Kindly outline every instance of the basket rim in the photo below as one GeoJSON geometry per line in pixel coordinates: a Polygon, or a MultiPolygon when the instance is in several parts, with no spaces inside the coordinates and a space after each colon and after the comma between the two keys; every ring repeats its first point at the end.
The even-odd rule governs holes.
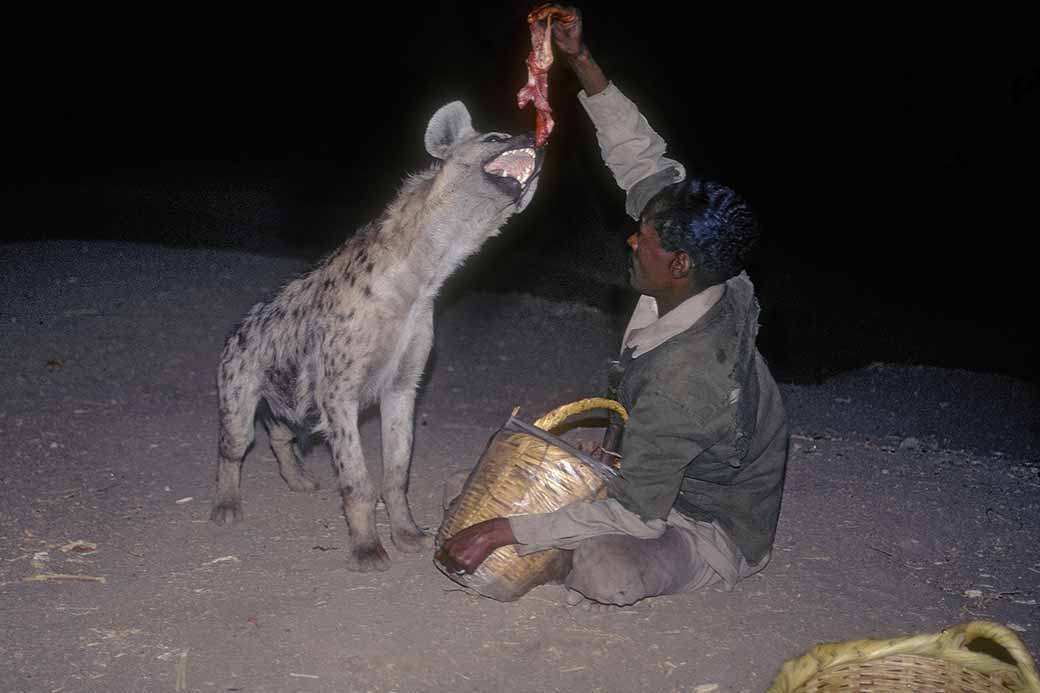
{"type": "MultiPolygon", "coordinates": [[[[559,406],[555,408],[538,418],[533,425],[544,430],[551,431],[569,417],[595,409],[606,409],[614,412],[621,416],[623,422],[628,423],[628,413],[624,406],[616,400],[602,397],[592,397],[573,401],[559,406]]],[[[518,408],[514,408],[513,417],[517,414],[518,408]]]]}
{"type": "Polygon", "coordinates": [[[574,446],[564,439],[560,438],[551,432],[512,416],[511,416],[500,431],[511,425],[515,425],[524,432],[537,438],[548,444],[563,450],[579,460],[605,481],[610,481],[619,476],[618,471],[601,461],[597,460],[587,453],[574,446]]]}

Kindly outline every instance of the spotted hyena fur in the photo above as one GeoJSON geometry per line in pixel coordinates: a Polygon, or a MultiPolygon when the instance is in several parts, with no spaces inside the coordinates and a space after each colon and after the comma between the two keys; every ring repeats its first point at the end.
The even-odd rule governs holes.
{"type": "Polygon", "coordinates": [[[358,430],[358,414],[363,407],[378,401],[381,417],[384,474],[381,489],[395,546],[403,552],[418,552],[432,547],[432,540],[414,521],[406,498],[412,443],[415,393],[433,341],[433,299],[451,272],[530,202],[537,185],[538,157],[531,137],[473,131],[467,108],[459,101],[440,108],[429,123],[425,137],[426,151],[439,160],[428,170],[409,178],[379,219],[365,226],[314,269],[288,283],[270,300],[254,306],[226,342],[219,365],[219,455],[216,496],[210,519],[219,524],[241,519],[240,470],[253,436],[254,417],[262,399],[271,415],[263,417],[282,477],[293,491],[313,491],[319,486],[296,456],[293,430],[302,425],[324,434],[330,446],[351,541],[350,568],[363,571],[387,569],[390,561],[375,529],[376,490],[366,471],[358,430]]]}

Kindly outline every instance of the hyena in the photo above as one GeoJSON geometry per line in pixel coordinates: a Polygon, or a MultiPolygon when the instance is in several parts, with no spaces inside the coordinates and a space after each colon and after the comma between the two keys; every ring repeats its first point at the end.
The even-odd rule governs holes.
{"type": "Polygon", "coordinates": [[[294,431],[304,426],[323,434],[330,447],[351,542],[349,568],[361,571],[386,570],[391,563],[375,529],[376,491],[367,473],[358,430],[358,411],[378,401],[381,417],[383,476],[381,495],[389,515],[391,539],[399,550],[412,553],[432,548],[432,538],[415,524],[406,497],[412,450],[414,399],[432,345],[434,300],[440,287],[458,265],[501,229],[507,220],[528,205],[536,190],[542,155],[531,136],[475,132],[467,108],[458,100],[441,107],[430,120],[424,137],[427,152],[438,160],[426,171],[407,178],[380,218],[362,227],[354,236],[312,270],[286,284],[273,299],[255,305],[225,343],[219,366],[218,381],[220,430],[217,491],[210,519],[218,524],[241,519],[240,470],[253,437],[254,419],[261,399],[268,403],[263,418],[283,480],[295,491],[313,491],[319,486],[295,454],[294,431]]]}

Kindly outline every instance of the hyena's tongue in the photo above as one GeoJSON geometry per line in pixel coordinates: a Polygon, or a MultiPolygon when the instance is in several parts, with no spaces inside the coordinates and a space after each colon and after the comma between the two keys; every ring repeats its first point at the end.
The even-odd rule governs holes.
{"type": "Polygon", "coordinates": [[[529,147],[505,152],[484,166],[484,170],[491,175],[514,178],[522,185],[526,184],[535,168],[535,151],[529,147]]]}

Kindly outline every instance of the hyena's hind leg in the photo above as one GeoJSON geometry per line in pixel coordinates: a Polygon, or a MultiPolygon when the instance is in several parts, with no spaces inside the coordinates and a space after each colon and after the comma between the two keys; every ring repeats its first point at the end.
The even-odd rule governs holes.
{"type": "Polygon", "coordinates": [[[319,487],[319,483],[304,467],[296,453],[294,444],[295,440],[295,435],[292,429],[283,422],[270,418],[265,418],[264,423],[268,433],[272,451],[279,465],[280,474],[290,489],[294,491],[305,492],[316,491],[319,487]]]}
{"type": "Polygon", "coordinates": [[[228,522],[236,522],[242,519],[242,509],[240,487],[241,466],[246,453],[254,438],[254,418],[259,399],[257,389],[233,385],[222,377],[219,386],[220,407],[219,411],[220,427],[218,449],[219,457],[217,473],[217,494],[211,512],[211,521],[222,525],[228,522]]]}
{"type": "Polygon", "coordinates": [[[333,395],[332,399],[343,403],[336,405],[326,405],[325,409],[329,422],[327,434],[338,479],[343,511],[347,523],[351,547],[348,567],[359,572],[386,571],[390,566],[391,561],[377,534],[375,520],[376,495],[365,465],[358,426],[358,405],[356,401],[346,400],[333,395]]]}

